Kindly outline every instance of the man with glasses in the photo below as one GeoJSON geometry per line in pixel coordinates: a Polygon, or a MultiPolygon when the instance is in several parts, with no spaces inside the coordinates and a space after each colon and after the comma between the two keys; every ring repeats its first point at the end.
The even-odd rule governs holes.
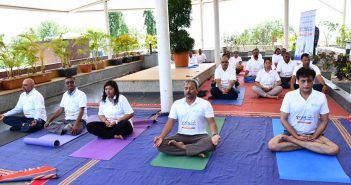
{"type": "Polygon", "coordinates": [[[71,135],[75,135],[79,134],[83,131],[86,126],[87,116],[87,98],[85,93],[76,88],[75,81],[74,77],[66,77],[65,81],[65,85],[67,90],[63,95],[60,105],[59,109],[50,117],[45,125],[49,132],[55,133],[61,135],[66,133],[71,135]],[[65,119],[53,122],[51,122],[63,113],[61,112],[65,112],[65,119]]]}
{"type": "Polygon", "coordinates": [[[337,155],[339,152],[339,147],[334,143],[323,135],[323,133],[327,127],[329,114],[329,110],[326,97],[323,93],[313,90],[313,83],[316,73],[314,70],[307,68],[301,68],[297,71],[296,75],[299,85],[299,89],[287,93],[284,98],[280,111],[281,111],[280,116],[281,122],[285,129],[283,133],[274,137],[274,138],[269,141],[268,148],[273,151],[289,151],[303,149],[307,149],[317,153],[329,155],[337,155]]]}
{"type": "Polygon", "coordinates": [[[23,92],[20,96],[15,108],[9,111],[4,114],[0,115],[0,121],[2,121],[6,124],[12,126],[10,129],[12,131],[19,130],[23,132],[33,132],[42,129],[45,122],[47,118],[46,113],[44,101],[43,97],[34,87],[35,84],[33,80],[27,77],[22,83],[23,92]],[[12,116],[17,114],[23,112],[24,116],[12,116]]]}
{"type": "Polygon", "coordinates": [[[234,87],[236,80],[236,73],[234,69],[235,68],[229,67],[229,63],[227,55],[223,55],[221,63],[221,67],[220,65],[215,71],[215,77],[214,77],[216,84],[216,86],[211,88],[211,92],[212,96],[208,98],[213,99],[237,99],[238,95],[238,91],[235,91],[234,87]]]}

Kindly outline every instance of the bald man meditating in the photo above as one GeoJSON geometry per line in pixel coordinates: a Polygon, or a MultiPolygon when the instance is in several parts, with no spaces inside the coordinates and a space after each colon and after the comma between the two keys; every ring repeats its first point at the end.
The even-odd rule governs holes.
{"type": "Polygon", "coordinates": [[[21,94],[15,108],[5,113],[0,115],[0,121],[2,121],[6,124],[12,126],[10,129],[12,131],[19,130],[23,132],[33,132],[42,129],[47,119],[43,96],[34,88],[34,82],[31,78],[26,78],[22,83],[22,88],[24,92],[21,94]],[[23,112],[24,116],[15,116],[13,115],[23,112]]]}

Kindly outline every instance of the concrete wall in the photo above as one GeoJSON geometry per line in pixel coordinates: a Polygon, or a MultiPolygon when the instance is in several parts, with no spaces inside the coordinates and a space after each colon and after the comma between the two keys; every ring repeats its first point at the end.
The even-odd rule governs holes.
{"type": "Polygon", "coordinates": [[[156,53],[151,53],[153,54],[148,54],[144,55],[144,62],[142,67],[145,68],[149,68],[154,67],[158,65],[158,54],[156,53]]]}
{"type": "MultiPolygon", "coordinates": [[[[108,80],[123,76],[124,75],[141,70],[143,63],[142,61],[133,62],[116,66],[110,66],[106,68],[101,70],[93,71],[90,73],[79,73],[76,77],[76,83],[78,87],[83,87],[91,84],[100,82],[104,83],[108,80]]],[[[36,85],[36,89],[42,94],[45,99],[53,98],[61,95],[65,92],[64,79],[63,77],[59,78],[55,78],[50,82],[36,85]]],[[[9,91],[5,92],[2,92],[0,96],[0,112],[3,112],[13,108],[16,104],[20,94],[22,93],[22,89],[18,89],[9,91]]]]}

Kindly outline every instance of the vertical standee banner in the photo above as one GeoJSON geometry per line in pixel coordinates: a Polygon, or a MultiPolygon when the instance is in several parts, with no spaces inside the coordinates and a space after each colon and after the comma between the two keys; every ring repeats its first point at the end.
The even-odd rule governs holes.
{"type": "Polygon", "coordinates": [[[299,31],[296,45],[295,56],[294,55],[295,60],[300,60],[301,56],[303,53],[307,53],[311,55],[312,57],[313,52],[314,42],[315,28],[315,24],[316,10],[312,10],[310,11],[302,12],[301,15],[300,20],[299,31]]]}

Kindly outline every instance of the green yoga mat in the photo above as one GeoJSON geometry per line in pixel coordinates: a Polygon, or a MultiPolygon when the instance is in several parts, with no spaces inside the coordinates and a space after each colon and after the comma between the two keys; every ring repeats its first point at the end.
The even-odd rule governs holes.
{"type": "MultiPolygon", "coordinates": [[[[204,170],[210,158],[212,153],[209,153],[206,158],[183,156],[173,156],[165,154],[160,152],[151,162],[152,167],[153,166],[165,167],[174,168],[185,169],[196,170],[204,170]]],[[[218,131],[220,132],[223,126],[225,118],[215,118],[217,126],[218,131]]],[[[209,127],[207,127],[207,131],[210,133],[209,127]]]]}

